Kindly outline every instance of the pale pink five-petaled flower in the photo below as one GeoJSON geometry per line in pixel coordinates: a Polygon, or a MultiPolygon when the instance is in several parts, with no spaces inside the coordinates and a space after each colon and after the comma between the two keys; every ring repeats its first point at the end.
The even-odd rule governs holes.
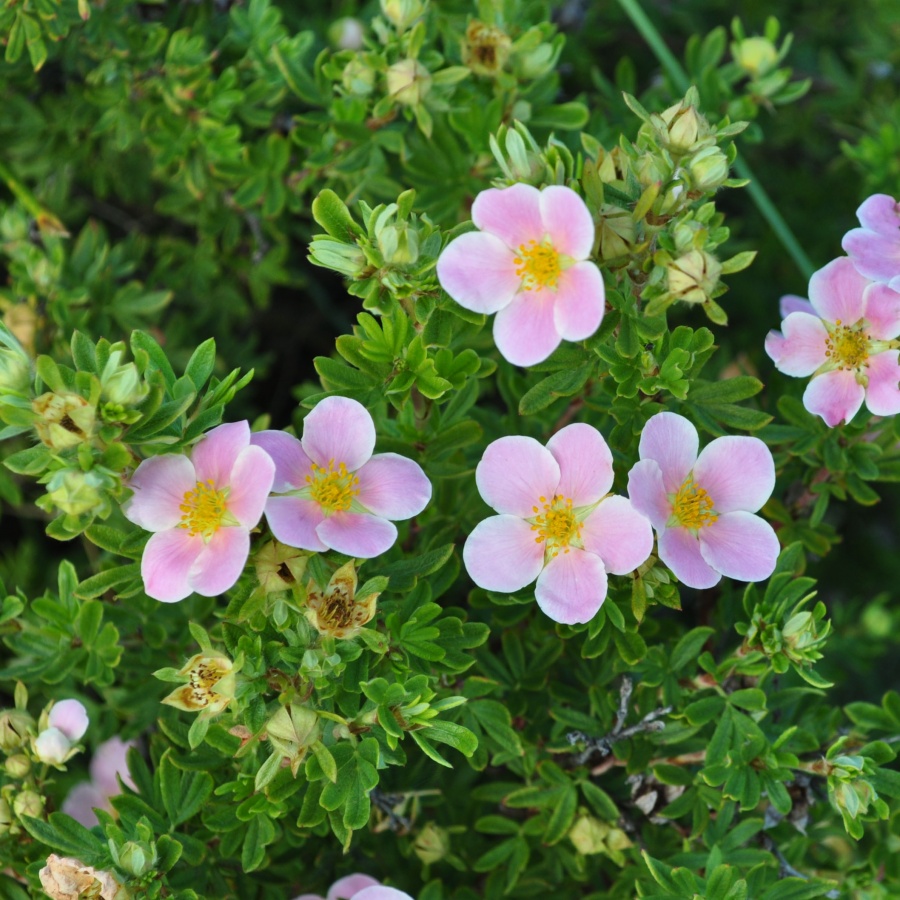
{"type": "Polygon", "coordinates": [[[877,282],[886,283],[895,282],[893,286],[900,291],[900,206],[890,195],[876,194],[864,201],[856,213],[862,227],[850,230],[843,238],[842,247],[852,260],[854,265],[863,276],[877,282]]]}
{"type": "Polygon", "coordinates": [[[781,332],[770,331],[764,347],[780,372],[797,377],[813,376],[804,392],[803,403],[809,411],[822,417],[830,427],[853,418],[864,402],[873,414],[885,416],[900,413],[900,368],[896,338],[900,335],[900,294],[884,283],[872,282],[859,273],[849,258],[841,256],[813,274],[809,284],[810,304],[808,312],[798,297],[789,301],[788,309],[795,309],[784,318],[781,332]]]}
{"type": "Polygon", "coordinates": [[[63,802],[62,811],[66,813],[86,827],[92,827],[99,822],[94,809],[111,810],[110,798],[119,794],[121,790],[118,779],[131,788],[135,787],[128,770],[126,756],[129,749],[135,745],[134,741],[124,741],[115,735],[98,746],[91,760],[89,769],[91,777],[89,781],[82,782],[73,787],[63,802]]]}
{"type": "Polygon", "coordinates": [[[472,581],[484,589],[512,594],[537,579],[534,598],[547,616],[560,623],[571,624],[589,621],[597,612],[607,595],[607,573],[620,575],[632,571],[646,561],[652,548],[651,524],[624,497],[607,495],[613,483],[612,455],[601,433],[588,424],[576,423],[559,430],[544,446],[531,437],[507,436],[490,443],[476,469],[476,482],[482,498],[500,514],[481,521],[468,537],[462,555],[472,581]]]}
{"type": "MultiPolygon", "coordinates": [[[[375,879],[363,874],[353,874],[340,879],[333,884],[328,891],[325,900],[414,900],[408,894],[393,888],[383,886],[375,879]]],[[[320,895],[312,894],[302,894],[293,900],[324,900],[320,895]]]]}
{"type": "Polygon", "coordinates": [[[349,398],[334,396],[322,400],[304,419],[302,440],[280,431],[264,431],[253,435],[253,443],[264,449],[275,462],[274,490],[265,507],[266,519],[275,538],[289,546],[320,552],[332,549],[356,558],[371,558],[387,551],[397,538],[397,529],[391,520],[405,520],[423,511],[431,497],[431,484],[418,463],[394,453],[373,454],[376,436],[372,417],[362,404],[349,398]]]}
{"type": "Polygon", "coordinates": [[[546,359],[563,340],[580,341],[592,336],[603,318],[605,292],[603,278],[597,266],[588,260],[594,244],[595,229],[591,214],[580,196],[565,186],[548,186],[541,191],[523,183],[503,189],[487,189],[476,197],[471,210],[472,220],[481,231],[466,233],[454,239],[443,251],[437,263],[437,274],[443,288],[462,307],[485,314],[496,313],[493,329],[496,346],[504,358],[516,365],[531,366],[546,359]]]}
{"type": "Polygon", "coordinates": [[[714,439],[698,455],[699,439],[696,429],[684,416],[661,411],[646,423],[639,442],[640,461],[629,472],[628,494],[635,507],[650,519],[658,535],[658,556],[683,584],[695,588],[710,588],[724,575],[742,581],[759,581],[768,578],[774,570],[780,545],[772,527],[756,514],[770,496],[776,479],[772,454],[763,442],[755,437],[729,436],[714,439]]]}
{"type": "Polygon", "coordinates": [[[250,550],[250,530],[257,525],[273,482],[275,465],[263,449],[251,445],[249,424],[245,421],[221,425],[209,431],[194,447],[190,457],[173,454],[153,457],[141,463],[129,482],[134,494],[122,509],[129,520],[154,533],[143,553],[141,571],[147,595],[163,602],[178,602],[194,592],[212,597],[234,586],[244,568],[250,550]]]}

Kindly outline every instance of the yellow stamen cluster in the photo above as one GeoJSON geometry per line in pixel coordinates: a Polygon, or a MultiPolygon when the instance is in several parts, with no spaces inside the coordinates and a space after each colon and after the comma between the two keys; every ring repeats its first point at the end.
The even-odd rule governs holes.
{"type": "Polygon", "coordinates": [[[319,466],[313,463],[311,467],[311,474],[306,476],[306,481],[309,486],[311,498],[319,504],[326,510],[333,512],[345,511],[350,509],[354,498],[359,492],[359,480],[357,476],[347,470],[346,464],[342,462],[335,469],[334,460],[330,460],[327,467],[319,466]]]}
{"type": "Polygon", "coordinates": [[[561,549],[567,554],[570,550],[570,545],[581,540],[581,523],[577,518],[573,508],[573,500],[555,494],[549,501],[543,496],[538,499],[542,507],[532,506],[535,516],[531,521],[531,530],[538,532],[535,543],[546,543],[546,551],[552,557],[556,557],[561,549]]]}
{"type": "Polygon", "coordinates": [[[227,490],[217,490],[211,480],[196,482],[195,488],[184,493],[183,502],[179,507],[183,515],[178,527],[187,530],[191,537],[200,534],[207,540],[218,530],[227,511],[227,490]]]}
{"type": "Polygon", "coordinates": [[[693,475],[689,475],[685,480],[676,495],[673,505],[673,515],[679,525],[694,530],[712,525],[719,518],[714,509],[713,500],[707,491],[695,482],[693,475]]]}
{"type": "Polygon", "coordinates": [[[849,326],[843,325],[841,320],[837,320],[834,329],[826,339],[826,356],[842,370],[855,370],[868,364],[869,350],[869,335],[859,326],[849,326]]]}
{"type": "Polygon", "coordinates": [[[556,288],[561,270],[559,254],[549,242],[545,241],[539,244],[534,239],[519,246],[519,253],[514,260],[517,267],[516,274],[522,278],[522,285],[525,290],[535,290],[549,287],[556,288]]]}

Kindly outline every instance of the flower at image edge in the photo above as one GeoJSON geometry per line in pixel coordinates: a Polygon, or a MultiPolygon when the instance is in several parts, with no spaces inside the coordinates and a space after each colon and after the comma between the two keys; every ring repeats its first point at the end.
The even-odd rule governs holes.
{"type": "Polygon", "coordinates": [[[325,898],[315,894],[304,894],[294,898],[294,900],[414,900],[408,894],[393,888],[382,886],[376,879],[364,874],[353,874],[344,877],[332,884],[325,898]]]}
{"type": "Polygon", "coordinates": [[[900,206],[890,195],[876,194],[864,201],[856,213],[862,227],[853,229],[846,233],[842,241],[842,246],[859,272],[868,279],[887,284],[897,279],[896,288],[900,289],[900,206]]]}

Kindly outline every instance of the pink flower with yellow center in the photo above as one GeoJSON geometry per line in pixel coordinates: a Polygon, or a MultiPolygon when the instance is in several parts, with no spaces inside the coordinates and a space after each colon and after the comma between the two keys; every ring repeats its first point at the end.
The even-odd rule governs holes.
{"type": "Polygon", "coordinates": [[[809,411],[822,417],[831,428],[854,417],[864,402],[872,414],[887,416],[900,412],[900,351],[900,294],[884,283],[873,283],[861,274],[849,258],[840,257],[814,273],[809,284],[810,302],[807,311],[798,298],[783,298],[782,307],[791,310],[784,319],[781,332],[770,331],[764,347],[780,372],[797,377],[812,376],[803,396],[804,405],[809,411]]]}
{"type": "Polygon", "coordinates": [[[634,507],[649,518],[658,534],[658,556],[685,586],[705,589],[717,584],[723,575],[741,581],[755,582],[768,578],[774,571],[780,544],[771,526],[755,514],[771,495],[775,481],[774,461],[768,447],[756,437],[728,436],[715,439],[699,453],[699,435],[688,419],[674,413],[660,412],[646,423],[639,442],[640,461],[629,471],[628,492],[634,507]]]}
{"type": "Polygon", "coordinates": [[[250,427],[246,421],[221,425],[208,432],[193,449],[190,457],[172,454],[150,458],[139,465],[129,484],[134,493],[122,509],[128,519],[153,533],[142,556],[141,571],[147,595],[163,602],[178,602],[194,592],[212,597],[232,588],[244,569],[250,548],[250,531],[259,521],[275,475],[275,465],[262,448],[250,445],[250,427]]]}
{"type": "Polygon", "coordinates": [[[540,191],[531,185],[517,184],[504,189],[487,189],[476,197],[470,214],[479,231],[466,233],[452,240],[438,259],[437,274],[444,290],[461,306],[479,313],[496,314],[493,331],[498,350],[511,364],[525,366],[536,364],[547,358],[563,340],[580,341],[592,336],[603,318],[605,290],[603,278],[597,266],[588,260],[594,244],[595,231],[593,219],[582,198],[567,186],[549,186],[540,191]]]}
{"type": "Polygon", "coordinates": [[[393,888],[383,886],[375,879],[363,874],[353,874],[340,879],[333,884],[324,898],[316,894],[305,894],[298,896],[293,900],[414,900],[408,894],[393,888]]]}
{"type": "Polygon", "coordinates": [[[266,451],[276,463],[273,493],[265,507],[266,519],[275,538],[288,546],[320,552],[332,549],[356,558],[371,558],[387,551],[397,538],[397,529],[391,520],[405,520],[420,513],[431,499],[431,484],[419,464],[395,453],[373,454],[376,437],[373,419],[362,403],[335,395],[322,400],[305,418],[301,440],[280,431],[266,431],[253,435],[253,443],[266,451]]]}
{"type": "Polygon", "coordinates": [[[843,238],[842,246],[861,275],[874,281],[885,283],[896,282],[892,285],[900,291],[900,204],[887,194],[877,194],[868,198],[857,210],[857,216],[862,227],[850,230],[843,238]]]}
{"type": "Polygon", "coordinates": [[[488,590],[511,594],[536,580],[535,599],[544,613],[557,622],[571,624],[589,621],[603,604],[607,593],[607,574],[627,574],[647,560],[653,545],[651,525],[626,498],[608,494],[613,482],[612,455],[601,433],[588,424],[576,423],[559,430],[545,446],[527,436],[507,436],[490,443],[476,469],[476,482],[483,500],[500,514],[481,521],[468,537],[462,555],[472,581],[488,590]]]}

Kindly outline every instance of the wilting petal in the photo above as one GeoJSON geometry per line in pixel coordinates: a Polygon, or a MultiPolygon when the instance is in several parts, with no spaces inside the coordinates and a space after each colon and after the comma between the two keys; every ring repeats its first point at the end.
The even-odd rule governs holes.
{"type": "Polygon", "coordinates": [[[865,316],[864,292],[869,283],[865,277],[861,275],[848,257],[839,257],[814,273],[810,279],[809,288],[810,300],[817,314],[831,322],[841,321],[845,326],[853,325],[865,316]]]}
{"type": "Polygon", "coordinates": [[[318,536],[316,529],[325,517],[320,505],[313,501],[294,496],[271,495],[265,505],[265,514],[269,527],[276,539],[282,543],[292,547],[320,552],[330,549],[318,536]]]}
{"type": "Polygon", "coordinates": [[[890,350],[871,357],[866,372],[870,381],[865,391],[865,404],[872,413],[881,416],[889,416],[900,413],[900,365],[898,365],[898,350],[890,350]]]}
{"type": "Polygon", "coordinates": [[[812,315],[816,315],[815,311],[811,303],[807,299],[794,295],[784,295],[780,300],[780,312],[782,319],[794,312],[803,312],[812,315]]]}
{"type": "Polygon", "coordinates": [[[515,250],[532,240],[541,243],[546,233],[540,210],[540,191],[535,187],[519,183],[503,189],[488,189],[480,192],[474,201],[471,211],[472,220],[477,227],[498,237],[511,249],[515,250]]]}
{"type": "Polygon", "coordinates": [[[774,571],[780,548],[779,541],[771,525],[758,516],[748,512],[736,511],[721,516],[710,526],[700,530],[699,538],[702,555],[708,564],[727,577],[742,581],[753,582],[767,579],[774,571]]]}
{"type": "Polygon", "coordinates": [[[498,512],[529,518],[535,515],[534,507],[539,504],[539,498],[544,497],[550,500],[557,491],[560,480],[560,467],[550,450],[532,438],[523,436],[506,436],[492,442],[486,449],[476,469],[475,478],[479,492],[486,503],[498,512]]]}
{"type": "Polygon", "coordinates": [[[271,458],[275,465],[275,475],[271,490],[277,494],[306,486],[306,477],[310,475],[312,462],[304,451],[298,438],[283,431],[275,430],[268,430],[252,434],[251,445],[261,447],[271,458]]]}
{"type": "Polygon", "coordinates": [[[891,340],[900,335],[900,293],[885,284],[870,284],[865,291],[866,312],[865,317],[870,326],[866,329],[871,337],[880,340],[891,340]]]}
{"type": "Polygon", "coordinates": [[[783,333],[771,330],[765,340],[765,350],[780,371],[788,375],[799,377],[809,376],[826,361],[828,331],[818,316],[797,312],[789,314],[782,324],[783,333]]]}
{"type": "Polygon", "coordinates": [[[98,745],[91,761],[89,769],[91,775],[92,783],[107,796],[113,796],[119,794],[121,790],[117,778],[121,777],[123,783],[132,788],[135,787],[127,766],[127,751],[136,745],[134,741],[124,741],[116,735],[98,745]]]}
{"type": "Polygon", "coordinates": [[[62,804],[62,811],[87,828],[91,828],[99,822],[94,810],[96,808],[108,810],[109,804],[107,796],[92,784],[88,782],[80,782],[68,794],[62,804]]]}
{"type": "Polygon", "coordinates": [[[184,503],[185,494],[195,488],[197,480],[192,462],[184,455],[173,454],[153,457],[141,462],[128,483],[135,494],[123,505],[123,512],[130,521],[149,531],[162,531],[175,527],[184,515],[180,507],[184,503]]]}
{"type": "Polygon", "coordinates": [[[543,361],[555,350],[562,339],[556,329],[554,309],[556,300],[556,293],[548,289],[537,291],[523,291],[516,295],[510,303],[498,312],[494,320],[493,333],[495,343],[502,356],[514,365],[529,366],[543,361]]]}
{"type": "Polygon", "coordinates": [[[431,483],[420,466],[412,460],[394,453],[375,454],[358,472],[359,493],[356,499],[369,511],[379,516],[393,520],[407,519],[420,513],[431,499],[432,491],[431,483]]]}
{"type": "Polygon", "coordinates": [[[199,594],[206,596],[216,596],[231,588],[237,581],[243,571],[249,554],[250,542],[248,528],[240,526],[221,527],[203,547],[189,576],[192,587],[199,594]]]}
{"type": "Polygon", "coordinates": [[[336,467],[344,463],[348,471],[354,472],[369,460],[374,449],[376,437],[374,423],[370,414],[362,404],[355,400],[338,396],[332,396],[323,400],[306,416],[303,425],[302,447],[311,460],[320,466],[327,467],[332,460],[336,467]]]}
{"type": "Polygon", "coordinates": [[[362,513],[339,512],[324,519],[317,528],[318,537],[329,547],[349,556],[361,558],[371,558],[386,552],[395,542],[397,535],[397,529],[392,523],[381,517],[362,513]]]}
{"type": "Polygon", "coordinates": [[[328,892],[326,900],[353,900],[356,894],[368,887],[380,886],[377,880],[365,874],[354,874],[344,877],[333,883],[328,892]]]}
{"type": "Polygon", "coordinates": [[[231,474],[230,491],[227,498],[227,510],[243,526],[250,528],[255,527],[262,515],[275,476],[275,464],[267,452],[260,446],[248,446],[239,455],[231,474]]]}
{"type": "Polygon", "coordinates": [[[191,461],[196,472],[196,480],[202,482],[211,481],[216,488],[228,487],[231,473],[238,456],[250,443],[250,429],[247,421],[227,423],[212,429],[196,444],[191,453],[191,461]]]}
{"type": "Polygon", "coordinates": [[[707,563],[702,554],[699,538],[685,528],[667,528],[658,534],[658,551],[659,557],[684,585],[698,589],[710,588],[719,582],[721,575],[707,563]]]}
{"type": "Polygon", "coordinates": [[[487,232],[468,232],[454,239],[442,252],[437,263],[437,275],[442,287],[458,303],[465,308],[481,313],[490,314],[497,312],[509,303],[521,285],[521,276],[516,273],[515,254],[499,237],[487,232]]]}
{"type": "Polygon", "coordinates": [[[693,470],[694,478],[697,484],[707,491],[712,500],[716,513],[720,514],[738,510],[757,511],[768,500],[775,486],[775,473],[773,457],[765,443],[757,438],[745,436],[726,436],[715,439],[701,451],[693,470]]]}
{"type": "Polygon", "coordinates": [[[887,235],[900,236],[900,207],[892,196],[884,194],[875,194],[866,199],[855,212],[863,228],[887,235]]]}
{"type": "Polygon", "coordinates": [[[573,548],[568,552],[562,552],[550,561],[538,577],[534,597],[542,610],[550,619],[563,624],[573,624],[587,622],[595,615],[606,598],[607,590],[607,575],[601,558],[593,553],[573,548]]]}
{"type": "Polygon", "coordinates": [[[194,591],[189,580],[189,574],[197,558],[204,547],[203,538],[199,535],[190,536],[186,530],[175,528],[154,534],[146,545],[141,562],[141,573],[147,595],[162,602],[177,602],[184,599],[194,591]]]}
{"type": "Polygon", "coordinates": [[[857,382],[854,372],[845,370],[832,370],[812,378],[805,390],[802,401],[807,410],[822,417],[829,427],[834,427],[843,421],[849,422],[862,406],[866,390],[857,382]]]}
{"type": "Polygon", "coordinates": [[[653,547],[653,534],[650,521],[636,509],[628,499],[620,496],[610,496],[601,502],[597,508],[584,522],[582,528],[582,540],[586,550],[599,556],[602,560],[607,572],[617,575],[624,575],[636,569],[648,559],[653,547]]]}
{"type": "Polygon", "coordinates": [[[643,428],[639,445],[639,454],[641,459],[652,459],[657,462],[662,473],[664,485],[667,493],[675,493],[680,488],[696,461],[699,444],[699,437],[695,427],[687,418],[674,413],[662,412],[652,416],[643,428]]]}
{"type": "Polygon", "coordinates": [[[546,446],[559,465],[560,477],[555,493],[572,500],[573,506],[577,508],[595,503],[609,491],[613,482],[612,454],[604,438],[597,429],[584,423],[575,423],[565,427],[551,437],[546,446]]]}
{"type": "Polygon", "coordinates": [[[635,464],[629,472],[628,487],[629,499],[637,511],[648,518],[657,531],[664,528],[672,513],[672,505],[667,495],[661,470],[656,460],[646,459],[635,464]]]}
{"type": "Polygon", "coordinates": [[[568,187],[555,185],[544,188],[540,193],[540,210],[544,228],[553,246],[558,252],[577,260],[584,260],[590,256],[595,236],[595,226],[591,215],[583,199],[574,191],[568,187]]]}
{"type": "Polygon", "coordinates": [[[558,283],[556,303],[554,309],[554,326],[559,335],[565,340],[574,341],[584,340],[594,334],[603,319],[605,300],[605,285],[599,269],[591,262],[581,262],[561,272],[558,283]]]}
{"type": "Polygon", "coordinates": [[[85,707],[80,701],[73,699],[67,699],[55,703],[50,712],[48,721],[49,727],[57,728],[72,742],[78,742],[88,729],[89,719],[85,707]]]}
{"type": "Polygon", "coordinates": [[[463,549],[463,560],[469,576],[478,586],[488,590],[511,594],[536,580],[543,566],[544,552],[542,543],[537,543],[531,526],[521,518],[510,515],[501,515],[487,518],[478,524],[468,537],[463,549]]]}

